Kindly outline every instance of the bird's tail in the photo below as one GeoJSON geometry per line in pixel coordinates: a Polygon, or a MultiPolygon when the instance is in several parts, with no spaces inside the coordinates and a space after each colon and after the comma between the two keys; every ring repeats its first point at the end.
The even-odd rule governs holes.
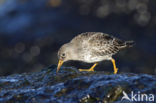
{"type": "Polygon", "coordinates": [[[133,41],[126,41],[125,43],[126,47],[133,47],[135,44],[135,42],[133,41]]]}

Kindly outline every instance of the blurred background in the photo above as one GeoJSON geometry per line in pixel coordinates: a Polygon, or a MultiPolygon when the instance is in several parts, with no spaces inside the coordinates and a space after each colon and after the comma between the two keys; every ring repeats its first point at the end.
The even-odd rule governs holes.
{"type": "MultiPolygon", "coordinates": [[[[52,64],[57,64],[58,61],[57,56],[57,52],[60,46],[65,43],[70,41],[73,37],[80,33],[85,32],[102,32],[107,33],[124,40],[134,40],[137,44],[132,48],[126,49],[120,52],[116,55],[114,57],[116,60],[117,67],[119,68],[119,72],[126,72],[141,73],[156,74],[156,12],[156,1],[154,0],[0,0],[0,76],[8,75],[16,73],[31,72],[39,71],[44,68],[52,64]]],[[[113,72],[113,67],[111,61],[106,61],[101,63],[97,66],[96,70],[107,71],[113,72]]],[[[86,68],[91,66],[93,64],[88,64],[80,62],[74,61],[70,61],[66,63],[65,62],[64,66],[72,66],[78,68],[86,68]]]]}

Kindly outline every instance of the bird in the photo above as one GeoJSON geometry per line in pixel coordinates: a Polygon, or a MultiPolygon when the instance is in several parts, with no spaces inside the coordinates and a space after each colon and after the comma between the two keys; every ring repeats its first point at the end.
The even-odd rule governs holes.
{"type": "Polygon", "coordinates": [[[124,41],[108,34],[100,32],[84,32],[86,33],[82,33],[73,38],[70,42],[63,44],[58,51],[58,58],[59,60],[56,73],[57,72],[59,71],[64,62],[71,60],[78,61],[80,61],[88,63],[94,63],[94,65],[89,69],[79,69],[79,71],[86,71],[91,72],[89,71],[94,71],[94,69],[98,64],[98,63],[102,61],[109,60],[112,62],[114,70],[114,74],[117,74],[118,70],[118,69],[116,66],[115,60],[112,56],[119,52],[121,50],[128,47],[132,47],[134,43],[134,41],[124,41]]]}

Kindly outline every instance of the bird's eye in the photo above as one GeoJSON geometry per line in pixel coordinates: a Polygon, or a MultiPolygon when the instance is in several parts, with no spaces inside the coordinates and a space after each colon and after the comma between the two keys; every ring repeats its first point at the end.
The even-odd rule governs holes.
{"type": "Polygon", "coordinates": [[[62,56],[65,57],[65,53],[63,53],[62,56]]]}

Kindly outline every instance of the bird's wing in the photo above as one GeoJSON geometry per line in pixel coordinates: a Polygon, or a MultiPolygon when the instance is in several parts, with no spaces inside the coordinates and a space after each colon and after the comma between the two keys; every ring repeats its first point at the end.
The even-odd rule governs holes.
{"type": "Polygon", "coordinates": [[[107,55],[112,55],[118,52],[120,48],[119,48],[121,44],[125,43],[124,42],[118,39],[107,34],[101,33],[97,33],[93,35],[92,38],[88,39],[90,40],[88,41],[91,48],[93,52],[92,53],[96,55],[102,56],[107,55]]]}
{"type": "Polygon", "coordinates": [[[95,32],[84,32],[86,33],[82,33],[73,38],[70,42],[73,43],[73,42],[76,43],[74,42],[83,43],[81,42],[86,41],[90,39],[90,37],[91,37],[95,34],[97,33],[95,32]]]}
{"type": "Polygon", "coordinates": [[[83,46],[83,48],[87,48],[91,49],[91,50],[94,56],[95,55],[100,55],[98,56],[108,55],[110,54],[111,55],[116,53],[121,49],[119,48],[123,46],[123,48],[125,44],[126,43],[121,40],[111,36],[110,35],[99,32],[85,32],[87,33],[82,33],[72,39],[70,42],[73,43],[78,46],[83,46]]]}

